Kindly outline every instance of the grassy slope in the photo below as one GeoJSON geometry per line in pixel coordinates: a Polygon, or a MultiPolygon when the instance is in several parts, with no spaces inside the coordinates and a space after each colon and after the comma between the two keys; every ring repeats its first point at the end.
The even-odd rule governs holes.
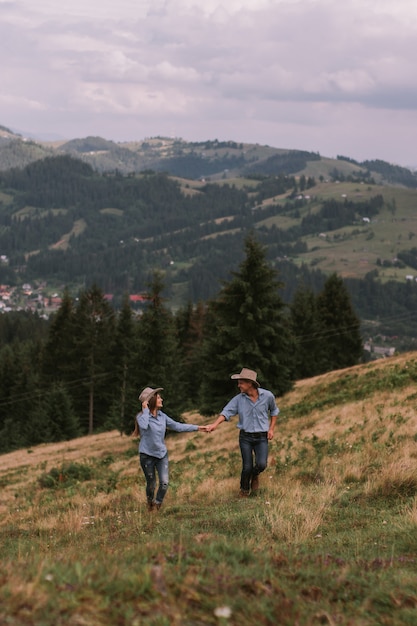
{"type": "MultiPolygon", "coordinates": [[[[0,624],[84,625],[99,626],[129,625],[266,624],[305,624],[386,625],[415,624],[417,605],[415,578],[417,566],[417,445],[415,431],[417,356],[413,353],[299,382],[293,392],[278,401],[282,414],[270,452],[270,465],[262,476],[260,492],[244,501],[237,499],[240,464],[235,423],[223,424],[214,434],[195,433],[169,436],[172,482],[162,512],[150,515],[144,505],[144,482],[137,459],[137,442],[113,432],[0,456],[0,536],[1,545],[0,624]]],[[[204,421],[197,414],[188,414],[188,421],[204,421]]]]}
{"type": "MultiPolygon", "coordinates": [[[[328,183],[322,182],[309,191],[311,198],[300,213],[300,217],[319,209],[323,201],[332,198],[342,202],[344,198],[358,203],[381,194],[384,199],[384,206],[376,216],[367,224],[360,221],[356,224],[328,232],[310,235],[303,238],[308,247],[308,251],[297,258],[296,262],[314,266],[327,273],[337,272],[340,276],[363,278],[368,272],[378,269],[380,281],[395,280],[403,281],[408,274],[415,275],[415,271],[408,267],[402,268],[377,266],[377,260],[392,262],[400,251],[416,247],[417,225],[416,207],[417,195],[415,190],[396,187],[373,185],[359,185],[355,183],[328,183]]],[[[284,216],[278,216],[262,219],[262,209],[259,209],[259,218],[258,227],[265,225],[270,228],[273,224],[285,230],[299,224],[300,220],[284,216]]],[[[281,196],[264,201],[265,206],[286,201],[281,196]]]]}

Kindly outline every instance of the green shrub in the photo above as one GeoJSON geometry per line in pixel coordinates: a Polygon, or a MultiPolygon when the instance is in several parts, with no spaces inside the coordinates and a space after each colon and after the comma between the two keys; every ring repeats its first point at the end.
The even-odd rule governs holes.
{"type": "Polygon", "coordinates": [[[41,475],[38,480],[39,483],[42,488],[50,488],[65,487],[73,485],[74,483],[87,481],[93,479],[93,472],[91,467],[87,465],[78,463],[67,463],[69,464],[64,464],[59,468],[53,468],[48,472],[41,475]]]}

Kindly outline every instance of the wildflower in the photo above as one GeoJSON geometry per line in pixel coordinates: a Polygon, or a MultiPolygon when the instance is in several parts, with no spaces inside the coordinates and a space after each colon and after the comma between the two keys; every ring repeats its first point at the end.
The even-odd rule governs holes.
{"type": "Polygon", "coordinates": [[[214,615],[217,617],[221,618],[228,619],[232,616],[232,611],[230,607],[226,606],[220,606],[222,607],[217,607],[214,611],[214,615]]]}

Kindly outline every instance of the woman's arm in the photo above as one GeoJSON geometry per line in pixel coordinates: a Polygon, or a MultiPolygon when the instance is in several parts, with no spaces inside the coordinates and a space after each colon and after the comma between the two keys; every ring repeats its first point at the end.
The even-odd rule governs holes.
{"type": "Polygon", "coordinates": [[[148,402],[143,402],[142,405],[142,411],[137,417],[137,421],[139,425],[139,427],[145,430],[147,429],[149,425],[150,413],[148,406],[148,402]]]}

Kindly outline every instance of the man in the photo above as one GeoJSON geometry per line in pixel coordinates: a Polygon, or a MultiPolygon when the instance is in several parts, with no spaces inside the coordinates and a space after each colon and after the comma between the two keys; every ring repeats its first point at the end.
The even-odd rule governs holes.
{"type": "Polygon", "coordinates": [[[213,432],[223,421],[229,421],[234,415],[238,415],[239,442],[242,459],[242,469],[240,483],[240,497],[246,497],[259,488],[259,474],[266,469],[268,457],[268,441],[273,439],[275,426],[279,410],[276,404],[274,393],[262,388],[257,380],[257,372],[244,367],[239,374],[232,375],[231,379],[237,380],[240,393],[230,400],[224,408],[215,422],[207,427],[207,432],[213,432]]]}

